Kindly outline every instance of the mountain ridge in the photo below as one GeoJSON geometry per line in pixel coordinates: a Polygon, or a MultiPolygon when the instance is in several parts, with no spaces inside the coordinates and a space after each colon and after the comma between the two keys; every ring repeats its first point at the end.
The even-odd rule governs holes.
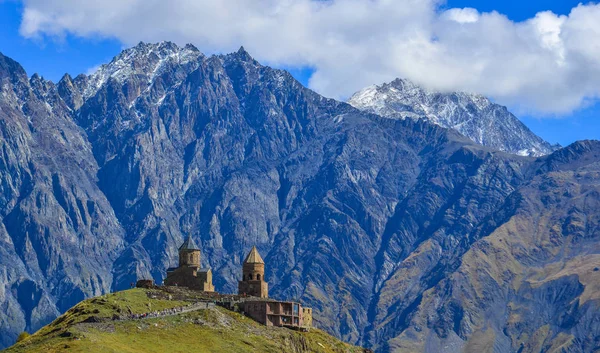
{"type": "MultiPolygon", "coordinates": [[[[484,325],[493,326],[496,343],[506,351],[531,343],[508,329],[517,321],[485,315],[487,306],[472,305],[464,297],[450,298],[452,288],[501,289],[505,282],[500,269],[489,270],[492,280],[481,282],[468,265],[475,263],[485,270],[499,262],[476,251],[508,251],[485,240],[521,212],[523,222],[535,223],[536,199],[547,198],[573,211],[564,217],[559,206],[552,209],[550,229],[564,229],[574,252],[596,238],[594,199],[597,142],[581,142],[542,158],[517,156],[481,146],[458,133],[422,120],[385,118],[321,96],[300,85],[289,73],[260,65],[244,49],[226,56],[200,56],[193,64],[167,59],[149,83],[148,78],[160,60],[154,59],[127,62],[134,70],[122,82],[107,77],[91,97],[83,98],[87,76],[65,77],[56,84],[23,76],[17,68],[10,71],[17,81],[1,76],[0,112],[2,196],[0,203],[2,251],[0,283],[6,283],[0,301],[11,313],[0,317],[4,345],[10,344],[23,329],[32,331],[86,297],[126,288],[139,277],[162,281],[166,269],[176,261],[177,247],[189,233],[202,249],[203,264],[213,267],[217,291],[235,292],[239,265],[250,247],[255,244],[268,264],[265,277],[274,296],[299,299],[313,307],[320,327],[340,338],[385,352],[413,344],[408,350],[456,352],[434,347],[465,347],[477,340],[484,325]],[[571,195],[589,195],[582,205],[572,204],[568,194],[556,192],[563,185],[571,185],[571,195]],[[526,196],[530,201],[526,209],[520,209],[526,196]],[[33,302],[23,294],[35,292],[33,302]],[[583,236],[570,237],[572,229],[583,236]]],[[[597,334],[595,329],[553,326],[544,333],[549,346],[572,334],[574,349],[588,350],[597,334]]],[[[552,303],[541,304],[533,287],[526,287],[504,302],[481,298],[480,303],[503,307],[529,300],[531,309],[555,308],[552,303]]],[[[555,251],[562,238],[546,242],[516,236],[538,251],[555,251]]],[[[552,321],[546,315],[539,323],[524,315],[520,325],[536,330],[552,321]]],[[[577,285],[572,279],[547,282],[551,290],[577,285]]],[[[583,286],[594,292],[586,273],[574,271],[583,286]]],[[[573,312],[587,316],[595,308],[589,303],[573,312]]],[[[519,269],[523,260],[516,245],[513,264],[519,269]]],[[[595,246],[587,246],[586,252],[594,254],[595,246]]],[[[547,268],[549,276],[562,276],[547,268]]],[[[565,253],[565,261],[575,261],[565,253]]]]}

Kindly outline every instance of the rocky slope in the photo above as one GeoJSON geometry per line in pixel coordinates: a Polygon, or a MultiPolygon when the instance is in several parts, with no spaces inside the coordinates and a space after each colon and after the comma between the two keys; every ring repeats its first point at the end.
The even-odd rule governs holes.
{"type": "Polygon", "coordinates": [[[213,305],[208,307],[197,298],[176,291],[171,294],[158,290],[146,290],[134,289],[98,297],[82,302],[41,330],[6,350],[6,352],[86,352],[135,352],[143,353],[158,352],[199,352],[232,353],[255,352],[324,353],[368,353],[368,350],[346,344],[316,329],[312,329],[308,332],[296,332],[285,328],[265,327],[242,315],[213,305]],[[160,312],[165,314],[156,317],[130,320],[129,316],[149,313],[160,312]]]}
{"type": "Polygon", "coordinates": [[[582,141],[539,160],[527,168],[528,179],[506,198],[502,206],[467,235],[474,243],[452,265],[435,286],[413,294],[410,280],[423,271],[414,269],[430,266],[443,256],[437,242],[428,239],[410,257],[405,259],[383,288],[376,309],[377,341],[385,343],[379,348],[385,351],[472,352],[591,352],[597,351],[600,334],[598,323],[600,267],[598,240],[600,233],[600,142],[582,141]]]}
{"type": "Polygon", "coordinates": [[[83,298],[129,286],[136,278],[164,279],[165,269],[176,263],[176,248],[189,233],[203,249],[203,264],[212,267],[217,291],[235,292],[243,257],[255,243],[267,262],[267,277],[273,297],[299,299],[315,309],[316,325],[347,341],[385,351],[459,352],[486,338],[501,351],[516,351],[534,342],[588,352],[598,336],[593,328],[594,285],[583,268],[567,267],[581,254],[589,266],[600,267],[593,244],[597,238],[598,194],[592,191],[598,179],[577,176],[596,172],[600,158],[599,142],[582,142],[537,159],[500,152],[477,144],[459,134],[423,120],[383,118],[325,98],[301,86],[288,73],[260,65],[242,49],[229,55],[206,57],[191,46],[182,48],[170,43],[140,44],[118,56],[92,76],[65,77],[55,85],[36,76],[29,79],[17,63],[3,56],[0,62],[0,110],[2,194],[1,212],[0,303],[7,314],[0,314],[3,345],[12,344],[21,330],[34,331],[83,298]],[[588,298],[575,317],[583,326],[558,325],[555,315],[575,298],[588,298]],[[519,233],[496,244],[517,215],[521,216],[519,233]],[[573,191],[565,192],[562,183],[551,181],[560,172],[573,191]],[[527,305],[545,315],[524,315],[527,305]],[[543,285],[555,298],[536,290],[543,285]],[[545,215],[554,222],[540,223],[540,216],[545,215]],[[563,238],[545,234],[556,230],[563,238]]]}
{"type": "Polygon", "coordinates": [[[377,86],[370,86],[356,93],[349,99],[348,103],[359,109],[392,118],[408,118],[417,119],[422,118],[432,123],[455,130],[474,141],[480,144],[502,151],[525,156],[545,156],[560,147],[551,145],[533,133],[503,106],[493,103],[488,99],[480,95],[459,92],[445,93],[430,91],[416,85],[408,80],[397,79],[393,81],[377,86]]]}
{"type": "Polygon", "coordinates": [[[111,267],[118,255],[125,247],[125,232],[114,214],[113,208],[97,184],[98,165],[92,153],[92,148],[85,133],[73,120],[69,108],[58,95],[55,85],[34,75],[30,80],[21,67],[10,59],[0,55],[0,166],[0,283],[0,305],[3,309],[0,318],[0,344],[4,346],[13,343],[18,330],[35,331],[85,297],[101,294],[111,289],[111,267]]]}

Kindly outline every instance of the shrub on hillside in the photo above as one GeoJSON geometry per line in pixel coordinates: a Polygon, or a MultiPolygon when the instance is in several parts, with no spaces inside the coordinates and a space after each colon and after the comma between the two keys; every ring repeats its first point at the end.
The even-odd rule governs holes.
{"type": "Polygon", "coordinates": [[[19,335],[17,339],[17,342],[20,342],[28,338],[31,335],[27,332],[23,332],[20,334],[19,335]]]}

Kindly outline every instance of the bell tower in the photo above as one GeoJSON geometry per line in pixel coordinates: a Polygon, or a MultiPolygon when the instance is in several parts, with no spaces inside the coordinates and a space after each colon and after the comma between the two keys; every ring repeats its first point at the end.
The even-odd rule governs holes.
{"type": "Polygon", "coordinates": [[[242,271],[242,279],[238,284],[238,294],[252,296],[263,298],[268,298],[268,283],[264,280],[265,264],[256,247],[254,246],[244,261],[242,271]]]}
{"type": "Polygon", "coordinates": [[[201,254],[200,250],[191,237],[189,235],[179,249],[179,267],[191,267],[200,268],[201,258],[201,254]]]}

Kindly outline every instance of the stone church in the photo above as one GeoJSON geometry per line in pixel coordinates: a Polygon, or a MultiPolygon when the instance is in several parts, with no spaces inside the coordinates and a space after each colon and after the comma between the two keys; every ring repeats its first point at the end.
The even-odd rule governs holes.
{"type": "MultiPolygon", "coordinates": [[[[265,263],[255,246],[254,246],[244,260],[242,267],[242,279],[238,283],[238,298],[234,300],[238,306],[248,316],[260,323],[269,326],[279,326],[295,328],[312,326],[312,309],[304,307],[298,302],[269,299],[268,292],[268,284],[265,280],[265,263]]],[[[210,268],[201,268],[201,251],[189,235],[179,249],[179,267],[167,269],[167,277],[163,283],[167,286],[179,286],[206,292],[214,292],[214,287],[212,283],[212,272],[210,268]]]]}
{"type": "MultiPolygon", "coordinates": [[[[201,251],[192,238],[189,235],[179,249],[179,266],[175,268],[169,268],[167,271],[167,276],[163,283],[167,286],[179,286],[206,292],[214,292],[214,287],[212,281],[212,272],[210,268],[201,268],[201,251]]],[[[265,280],[264,276],[265,272],[265,263],[255,246],[254,246],[244,260],[242,268],[242,280],[238,282],[238,294],[245,296],[263,298],[268,298],[268,284],[265,280]]]]}
{"type": "Polygon", "coordinates": [[[176,268],[168,268],[167,276],[163,283],[168,286],[181,286],[196,290],[207,292],[214,292],[214,287],[212,281],[212,272],[210,268],[201,268],[201,251],[189,235],[179,249],[179,266],[176,268]]]}
{"type": "Polygon", "coordinates": [[[238,282],[238,294],[243,295],[264,298],[268,298],[268,283],[264,280],[265,264],[256,247],[254,246],[244,261],[242,268],[242,280],[238,282]]]}

